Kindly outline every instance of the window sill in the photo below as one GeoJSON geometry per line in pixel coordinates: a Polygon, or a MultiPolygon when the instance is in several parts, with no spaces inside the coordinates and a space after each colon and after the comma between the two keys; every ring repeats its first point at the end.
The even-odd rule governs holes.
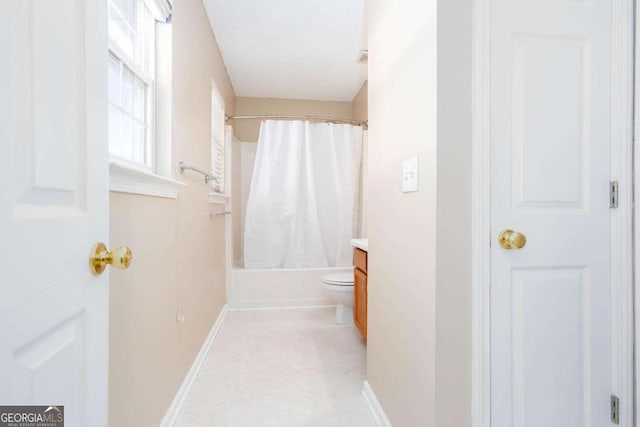
{"type": "Polygon", "coordinates": [[[210,203],[219,204],[224,204],[228,203],[231,199],[231,196],[227,194],[223,194],[214,192],[210,192],[209,195],[209,201],[210,203]]]}
{"type": "Polygon", "coordinates": [[[186,187],[187,184],[162,176],[146,171],[140,170],[122,163],[112,161],[109,165],[110,173],[110,191],[143,195],[150,196],[176,199],[180,188],[186,187]]]}

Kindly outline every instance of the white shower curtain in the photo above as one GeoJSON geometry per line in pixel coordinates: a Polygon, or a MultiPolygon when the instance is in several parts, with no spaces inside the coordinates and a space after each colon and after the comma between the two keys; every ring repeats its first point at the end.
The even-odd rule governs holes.
{"type": "Polygon", "coordinates": [[[287,268],[345,266],[352,266],[350,239],[354,237],[358,229],[359,196],[358,192],[362,149],[362,128],[352,125],[269,120],[262,123],[245,218],[244,257],[246,268],[287,268]]]}

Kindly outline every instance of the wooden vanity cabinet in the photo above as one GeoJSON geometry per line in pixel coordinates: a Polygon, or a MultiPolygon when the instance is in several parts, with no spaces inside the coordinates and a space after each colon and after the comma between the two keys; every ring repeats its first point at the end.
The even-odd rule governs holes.
{"type": "Polygon", "coordinates": [[[355,247],[354,250],[354,322],[365,341],[367,338],[367,252],[355,247]]]}

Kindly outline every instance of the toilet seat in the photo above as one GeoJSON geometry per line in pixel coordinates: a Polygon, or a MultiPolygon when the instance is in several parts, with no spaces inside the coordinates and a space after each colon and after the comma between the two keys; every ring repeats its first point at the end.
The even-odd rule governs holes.
{"type": "Polygon", "coordinates": [[[323,277],[323,281],[325,284],[337,286],[353,286],[354,282],[354,277],[352,273],[340,273],[328,275],[323,277]]]}

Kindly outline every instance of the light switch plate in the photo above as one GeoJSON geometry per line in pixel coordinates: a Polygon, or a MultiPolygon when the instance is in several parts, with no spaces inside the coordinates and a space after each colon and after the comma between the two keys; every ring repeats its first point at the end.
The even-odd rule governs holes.
{"type": "Polygon", "coordinates": [[[406,193],[407,192],[414,192],[418,191],[418,158],[414,157],[403,161],[402,176],[402,191],[406,193]]]}

